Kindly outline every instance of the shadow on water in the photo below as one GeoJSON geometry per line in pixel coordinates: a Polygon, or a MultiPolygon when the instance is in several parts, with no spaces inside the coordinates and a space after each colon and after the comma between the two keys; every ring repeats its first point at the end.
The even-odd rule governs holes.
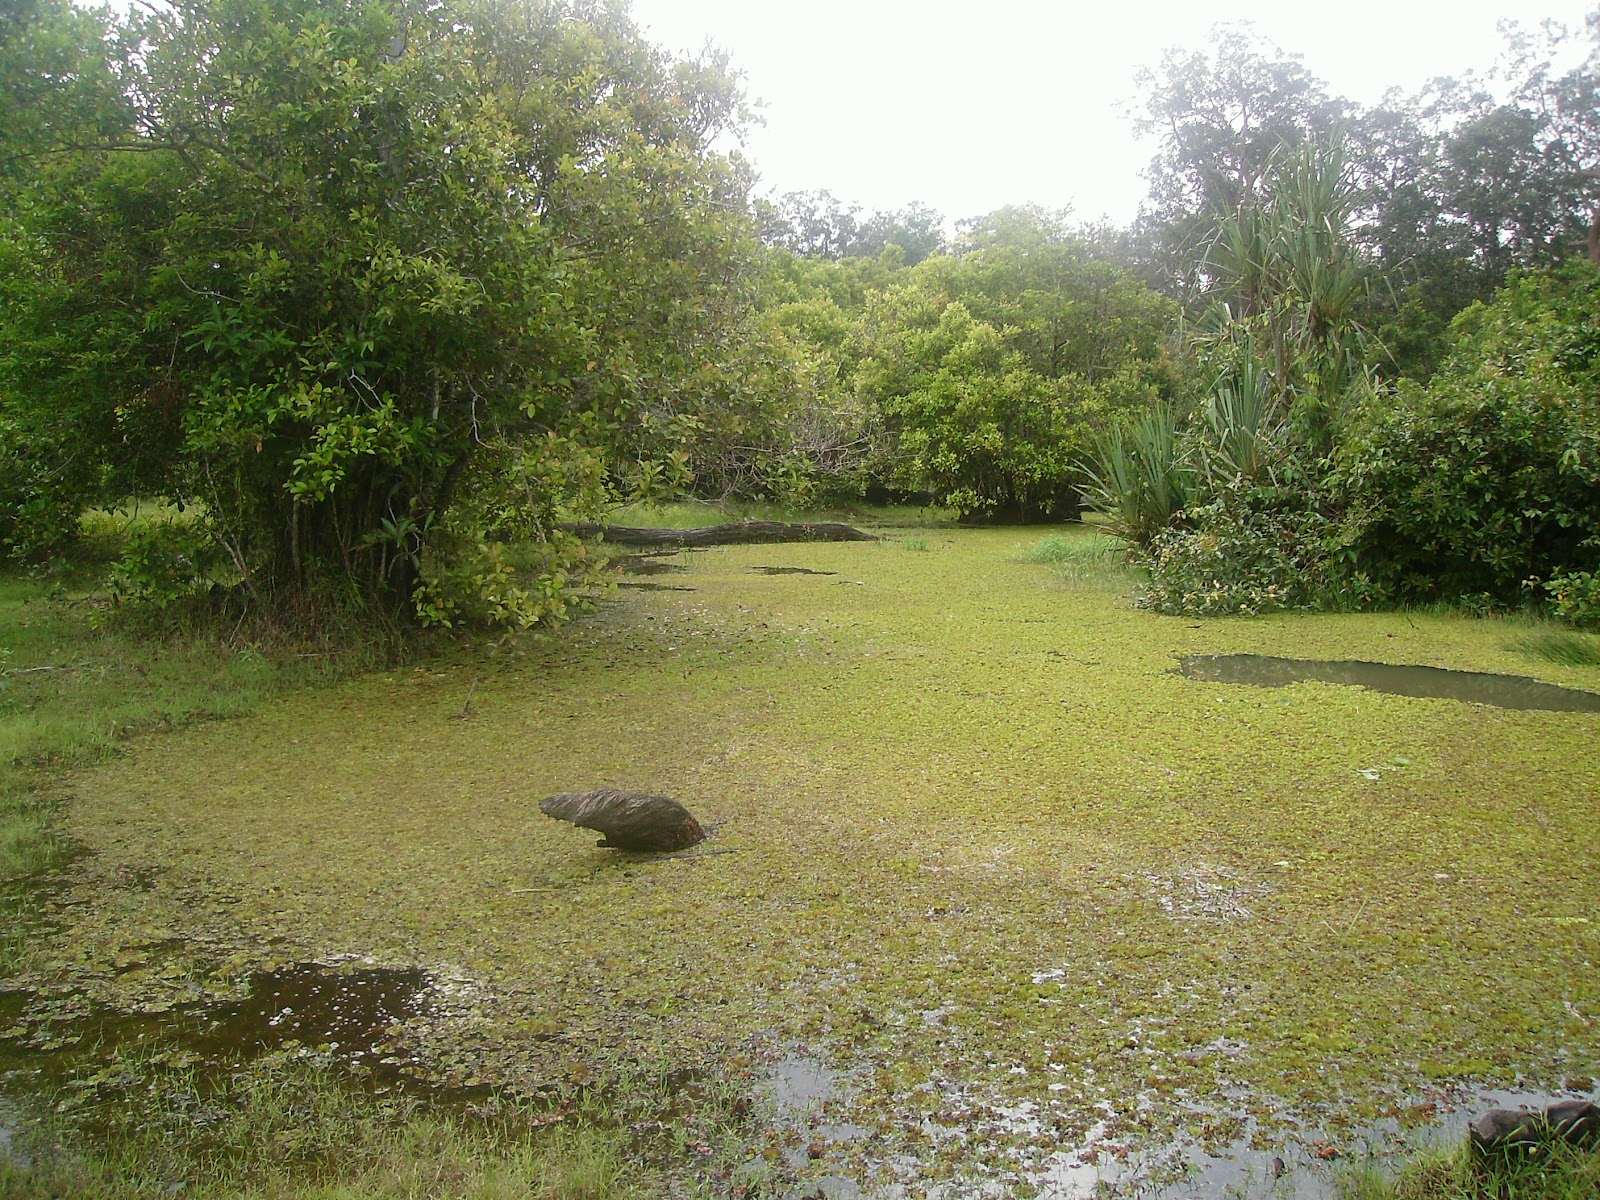
{"type": "Polygon", "coordinates": [[[1199,681],[1278,687],[1308,681],[1358,686],[1384,693],[1415,697],[1451,699],[1509,709],[1600,713],[1600,694],[1566,688],[1525,677],[1359,661],[1324,661],[1291,659],[1249,654],[1227,655],[1190,655],[1181,659],[1175,673],[1199,681]]]}
{"type": "Polygon", "coordinates": [[[657,556],[647,555],[634,555],[615,560],[613,564],[618,572],[630,575],[678,574],[687,572],[688,568],[684,564],[659,561],[657,556]]]}

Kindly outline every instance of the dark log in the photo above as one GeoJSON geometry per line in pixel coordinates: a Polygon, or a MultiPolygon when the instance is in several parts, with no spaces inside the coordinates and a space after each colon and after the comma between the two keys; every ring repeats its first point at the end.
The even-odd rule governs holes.
{"type": "Polygon", "coordinates": [[[695,845],[706,837],[706,833],[690,812],[680,803],[668,797],[601,789],[584,793],[557,794],[542,800],[539,807],[545,815],[603,833],[598,846],[630,850],[658,852],[683,850],[695,845]]]}
{"type": "Polygon", "coordinates": [[[601,525],[587,522],[562,523],[560,529],[583,537],[599,537],[610,543],[623,545],[696,547],[717,545],[785,543],[817,541],[862,541],[879,540],[876,536],[842,523],[795,523],[749,520],[691,529],[665,529],[601,525]]]}
{"type": "Polygon", "coordinates": [[[1589,1101],[1568,1100],[1556,1102],[1541,1110],[1493,1109],[1472,1120],[1469,1125],[1470,1142],[1479,1156],[1528,1150],[1556,1140],[1577,1144],[1590,1144],[1600,1137],[1600,1107],[1589,1101]]]}

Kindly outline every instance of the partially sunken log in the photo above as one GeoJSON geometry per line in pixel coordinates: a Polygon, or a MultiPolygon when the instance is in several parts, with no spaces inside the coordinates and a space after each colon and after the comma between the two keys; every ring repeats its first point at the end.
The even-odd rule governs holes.
{"type": "Polygon", "coordinates": [[[545,815],[603,833],[598,846],[639,851],[666,852],[686,849],[702,841],[707,834],[690,812],[681,804],[668,797],[601,789],[584,793],[557,794],[542,800],[539,807],[545,815]]]}
{"type": "Polygon", "coordinates": [[[880,540],[875,536],[843,523],[794,523],[749,520],[688,529],[665,529],[601,525],[587,522],[563,523],[559,528],[582,537],[599,537],[610,543],[623,545],[695,547],[738,544],[762,544],[819,541],[859,541],[880,540]]]}
{"type": "Polygon", "coordinates": [[[1479,1156],[1524,1151],[1558,1140],[1578,1144],[1593,1144],[1600,1136],[1600,1106],[1584,1100],[1567,1100],[1554,1103],[1541,1110],[1493,1109],[1472,1120],[1468,1126],[1472,1145],[1479,1156]]]}

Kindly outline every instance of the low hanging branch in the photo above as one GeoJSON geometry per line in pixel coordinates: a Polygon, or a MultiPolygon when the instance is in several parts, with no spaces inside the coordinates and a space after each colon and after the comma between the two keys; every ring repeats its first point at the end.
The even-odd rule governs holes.
{"type": "Polygon", "coordinates": [[[747,520],[711,526],[687,529],[677,529],[606,526],[588,522],[563,523],[560,528],[581,537],[599,537],[612,544],[636,546],[662,546],[695,547],[740,544],[761,544],[818,541],[878,541],[876,536],[842,523],[788,523],[772,521],[747,520]]]}

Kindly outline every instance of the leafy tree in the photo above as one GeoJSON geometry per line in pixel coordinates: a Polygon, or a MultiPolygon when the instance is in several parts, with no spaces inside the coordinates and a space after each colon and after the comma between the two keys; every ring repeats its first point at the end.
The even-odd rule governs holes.
{"type": "Polygon", "coordinates": [[[1034,209],[1006,209],[966,224],[960,255],[931,258],[907,274],[906,281],[871,298],[854,334],[857,392],[876,407],[897,447],[891,482],[903,488],[928,488],[965,514],[1023,519],[1077,510],[1082,460],[1093,432],[1123,414],[1152,404],[1172,383],[1162,341],[1173,314],[1170,305],[1129,273],[1093,255],[1091,247],[1068,230],[1061,216],[1034,209]]]}
{"type": "Polygon", "coordinates": [[[37,171],[41,199],[9,242],[42,286],[5,295],[7,412],[36,413],[62,394],[84,397],[79,431],[118,483],[198,501],[243,590],[267,607],[303,609],[337,592],[396,615],[448,620],[462,610],[522,623],[556,609],[582,551],[552,530],[558,510],[594,508],[606,486],[646,461],[681,470],[694,405],[707,395],[706,356],[723,346],[755,254],[743,215],[747,177],[707,147],[740,114],[738,94],[719,60],[673,63],[643,41],[620,8],[586,0],[426,4],[387,0],[184,0],[129,21],[122,80],[136,138],[106,143],[78,161],[88,181],[70,189],[37,171]],[[501,542],[530,534],[547,548],[528,580],[509,568],[501,542]],[[48,336],[65,315],[85,337],[73,345],[48,336]]]}
{"type": "Polygon", "coordinates": [[[81,212],[95,202],[96,176],[106,156],[90,148],[125,142],[132,136],[133,113],[119,86],[117,70],[126,48],[110,38],[103,17],[61,0],[0,0],[0,311],[24,314],[18,325],[0,328],[0,459],[8,465],[0,484],[0,553],[35,558],[71,534],[81,502],[101,497],[108,483],[98,446],[114,436],[110,414],[73,385],[47,386],[27,405],[4,381],[19,374],[40,372],[60,355],[81,354],[108,386],[117,386],[116,347],[137,334],[137,322],[127,312],[112,312],[104,322],[93,316],[94,302],[62,286],[36,229],[43,220],[59,219],[73,239],[85,236],[81,212]]]}
{"type": "Polygon", "coordinates": [[[1347,392],[1365,383],[1370,346],[1357,316],[1367,285],[1366,269],[1347,232],[1354,200],[1342,147],[1306,144],[1291,152],[1285,146],[1264,196],[1223,219],[1204,260],[1213,307],[1198,328],[1204,357],[1212,368],[1212,391],[1237,386],[1259,366],[1269,371],[1276,408],[1295,418],[1303,443],[1316,455],[1330,450],[1335,426],[1347,392]]]}
{"type": "Polygon", "coordinates": [[[877,211],[863,218],[860,205],[847,205],[827,191],[790,192],[765,205],[761,234],[768,245],[804,257],[834,261],[879,256],[891,246],[899,246],[905,265],[914,265],[944,249],[943,216],[924,204],[914,203],[901,209],[877,211]]]}
{"type": "Polygon", "coordinates": [[[1218,220],[1260,201],[1281,146],[1295,147],[1307,140],[1326,140],[1344,119],[1349,104],[1327,96],[1325,85],[1292,56],[1242,24],[1215,27],[1208,50],[1169,48],[1158,68],[1142,70],[1136,78],[1145,95],[1144,114],[1134,122],[1137,133],[1156,136],[1161,146],[1149,168],[1150,198],[1140,220],[1154,256],[1153,270],[1164,289],[1181,296],[1198,288],[1193,272],[1199,248],[1208,240],[1218,220]]]}
{"type": "Polygon", "coordinates": [[[1426,379],[1447,353],[1449,319],[1473,302],[1489,300],[1514,269],[1548,266],[1582,254],[1593,235],[1592,260],[1600,253],[1600,115],[1600,59],[1594,54],[1568,71],[1555,70],[1553,52],[1567,37],[1559,31],[1543,42],[1514,27],[1509,30],[1507,83],[1497,87],[1472,75],[1434,81],[1415,97],[1393,95],[1352,122],[1349,139],[1363,191],[1358,233],[1386,286],[1373,292],[1367,316],[1402,375],[1426,379]]]}

